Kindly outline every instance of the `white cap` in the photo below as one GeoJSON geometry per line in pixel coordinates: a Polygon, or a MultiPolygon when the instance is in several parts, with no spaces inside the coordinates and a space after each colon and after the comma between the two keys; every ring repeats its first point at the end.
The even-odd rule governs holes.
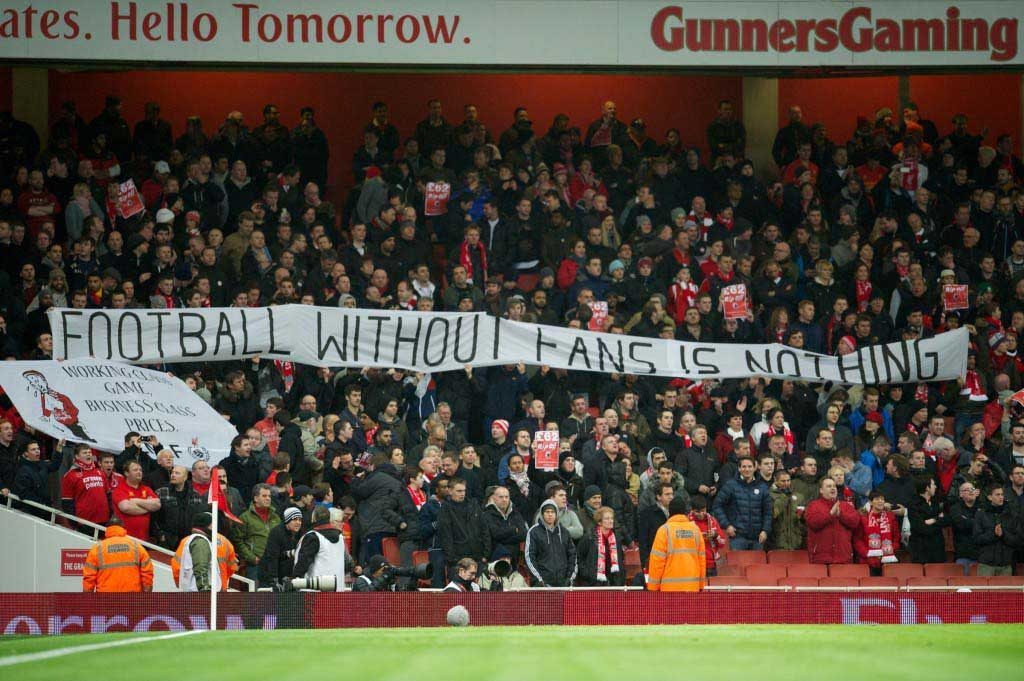
{"type": "Polygon", "coordinates": [[[170,174],[170,169],[168,163],[165,161],[157,161],[154,165],[154,172],[162,174],[170,174]]]}
{"type": "Polygon", "coordinates": [[[161,208],[156,213],[155,218],[156,224],[173,223],[175,219],[174,213],[170,210],[165,208],[161,208]]]}

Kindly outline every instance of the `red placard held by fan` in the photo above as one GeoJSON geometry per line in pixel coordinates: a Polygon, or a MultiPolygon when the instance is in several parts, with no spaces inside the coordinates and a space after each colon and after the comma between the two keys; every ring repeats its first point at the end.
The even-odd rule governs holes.
{"type": "Polygon", "coordinates": [[[549,471],[554,471],[558,469],[559,459],[559,433],[555,431],[538,431],[534,434],[533,445],[534,449],[535,465],[538,470],[549,471]]]}
{"type": "Polygon", "coordinates": [[[746,286],[743,284],[734,284],[723,288],[720,295],[720,299],[722,303],[723,315],[726,320],[733,319],[745,319],[748,311],[746,286]]]}
{"type": "Polygon", "coordinates": [[[118,185],[118,192],[117,209],[120,216],[125,219],[129,218],[144,211],[145,206],[141,197],[133,181],[131,179],[118,185]]]}
{"type": "Polygon", "coordinates": [[[424,212],[426,216],[436,216],[445,214],[447,211],[447,205],[451,195],[451,184],[443,182],[428,182],[426,185],[425,198],[425,207],[424,212]]]}
{"type": "Polygon", "coordinates": [[[947,284],[943,286],[943,304],[946,311],[964,310],[969,308],[968,297],[968,286],[961,284],[947,284]]]}
{"type": "Polygon", "coordinates": [[[591,311],[591,317],[588,323],[588,330],[601,332],[605,331],[605,325],[609,316],[608,305],[607,301],[591,301],[589,304],[591,311]]]}

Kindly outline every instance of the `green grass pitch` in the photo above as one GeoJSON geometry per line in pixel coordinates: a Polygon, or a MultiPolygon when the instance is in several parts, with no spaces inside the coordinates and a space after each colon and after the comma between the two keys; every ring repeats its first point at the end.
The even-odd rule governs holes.
{"type": "MultiPolygon", "coordinates": [[[[433,679],[488,681],[545,679],[628,680],[721,679],[792,680],[801,678],[926,680],[1019,678],[1024,668],[1024,625],[979,625],[855,626],[744,625],[714,626],[491,627],[399,629],[239,631],[204,633],[162,641],[144,642],[0,668],[0,677],[16,681],[79,679],[154,681],[188,678],[251,681],[319,678],[410,681],[433,679]]],[[[136,633],[0,639],[0,662],[4,657],[141,636],[136,633]]]]}

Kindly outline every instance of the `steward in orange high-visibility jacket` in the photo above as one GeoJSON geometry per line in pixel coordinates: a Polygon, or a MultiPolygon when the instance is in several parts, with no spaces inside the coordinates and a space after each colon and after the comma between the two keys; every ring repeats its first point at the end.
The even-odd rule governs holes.
{"type": "Polygon", "coordinates": [[[670,518],[657,532],[650,555],[647,586],[649,590],[667,592],[699,592],[706,584],[706,560],[704,539],[700,529],[687,515],[687,503],[684,498],[675,497],[669,507],[670,518]]]}
{"type": "Polygon", "coordinates": [[[113,518],[107,527],[104,539],[99,541],[90,549],[83,566],[83,592],[96,592],[121,593],[152,591],[153,581],[153,568],[149,554],[139,541],[127,535],[120,519],[113,518]]]}

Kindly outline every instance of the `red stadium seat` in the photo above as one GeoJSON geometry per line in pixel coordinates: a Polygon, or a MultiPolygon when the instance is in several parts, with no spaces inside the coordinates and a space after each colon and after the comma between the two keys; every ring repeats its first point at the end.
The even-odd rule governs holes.
{"type": "Polygon", "coordinates": [[[948,577],[963,576],[963,567],[955,563],[929,563],[924,565],[924,577],[948,577]]]}
{"type": "Polygon", "coordinates": [[[736,576],[745,577],[747,565],[723,565],[718,567],[717,568],[717,575],[722,577],[731,576],[736,576]]]}
{"type": "Polygon", "coordinates": [[[766,563],[766,555],[763,551],[751,550],[736,550],[730,551],[725,554],[724,562],[733,565],[743,565],[762,564],[766,563]]]}
{"type": "Polygon", "coordinates": [[[822,564],[787,564],[787,577],[792,578],[809,578],[820,579],[828,576],[827,567],[822,564]]]}
{"type": "Polygon", "coordinates": [[[906,584],[907,587],[939,587],[937,586],[948,587],[948,577],[922,576],[924,577],[912,577],[907,579],[906,584]]]}
{"type": "Polygon", "coordinates": [[[860,586],[859,579],[855,577],[827,577],[819,579],[819,587],[836,588],[856,588],[860,586]]]}
{"type": "Polygon", "coordinates": [[[949,577],[947,581],[951,587],[963,587],[984,586],[988,586],[988,577],[970,576],[957,576],[955,577],[949,577]]]}
{"type": "Polygon", "coordinates": [[[741,587],[750,586],[750,584],[746,578],[740,577],[709,577],[709,585],[717,587],[741,587]]]}
{"type": "Polygon", "coordinates": [[[903,581],[912,577],[919,577],[923,576],[923,568],[921,564],[911,563],[897,563],[883,566],[883,576],[888,577],[895,577],[903,581]]]}
{"type": "Polygon", "coordinates": [[[792,564],[805,564],[809,563],[809,559],[807,551],[803,550],[772,550],[767,553],[767,563],[792,564]]]}
{"type": "Polygon", "coordinates": [[[859,586],[864,587],[877,588],[881,587],[897,589],[902,583],[900,579],[895,577],[867,577],[859,579],[859,586]]]}
{"type": "Polygon", "coordinates": [[[639,548],[633,548],[624,550],[625,575],[627,584],[631,583],[634,576],[642,570],[639,552],[639,548]]]}
{"type": "Polygon", "coordinates": [[[756,564],[746,566],[746,571],[745,575],[751,584],[775,584],[778,580],[787,577],[786,565],[763,564],[765,565],[756,564]]]}
{"type": "Polygon", "coordinates": [[[819,579],[811,577],[787,577],[777,581],[779,586],[798,587],[819,587],[819,579]]]}
{"type": "Polygon", "coordinates": [[[833,564],[828,566],[828,573],[830,577],[837,578],[849,578],[856,579],[865,578],[870,576],[870,570],[868,565],[864,564],[833,564]]]}
{"type": "Polygon", "coordinates": [[[989,587],[1004,587],[1016,589],[1020,589],[1024,588],[1024,576],[987,576],[989,587]]]}
{"type": "Polygon", "coordinates": [[[385,560],[392,565],[397,566],[401,566],[401,558],[398,539],[394,537],[385,537],[382,541],[382,549],[385,560]]]}
{"type": "Polygon", "coordinates": [[[978,563],[974,563],[970,565],[969,566],[968,575],[972,576],[976,576],[978,572],[978,563]]]}

